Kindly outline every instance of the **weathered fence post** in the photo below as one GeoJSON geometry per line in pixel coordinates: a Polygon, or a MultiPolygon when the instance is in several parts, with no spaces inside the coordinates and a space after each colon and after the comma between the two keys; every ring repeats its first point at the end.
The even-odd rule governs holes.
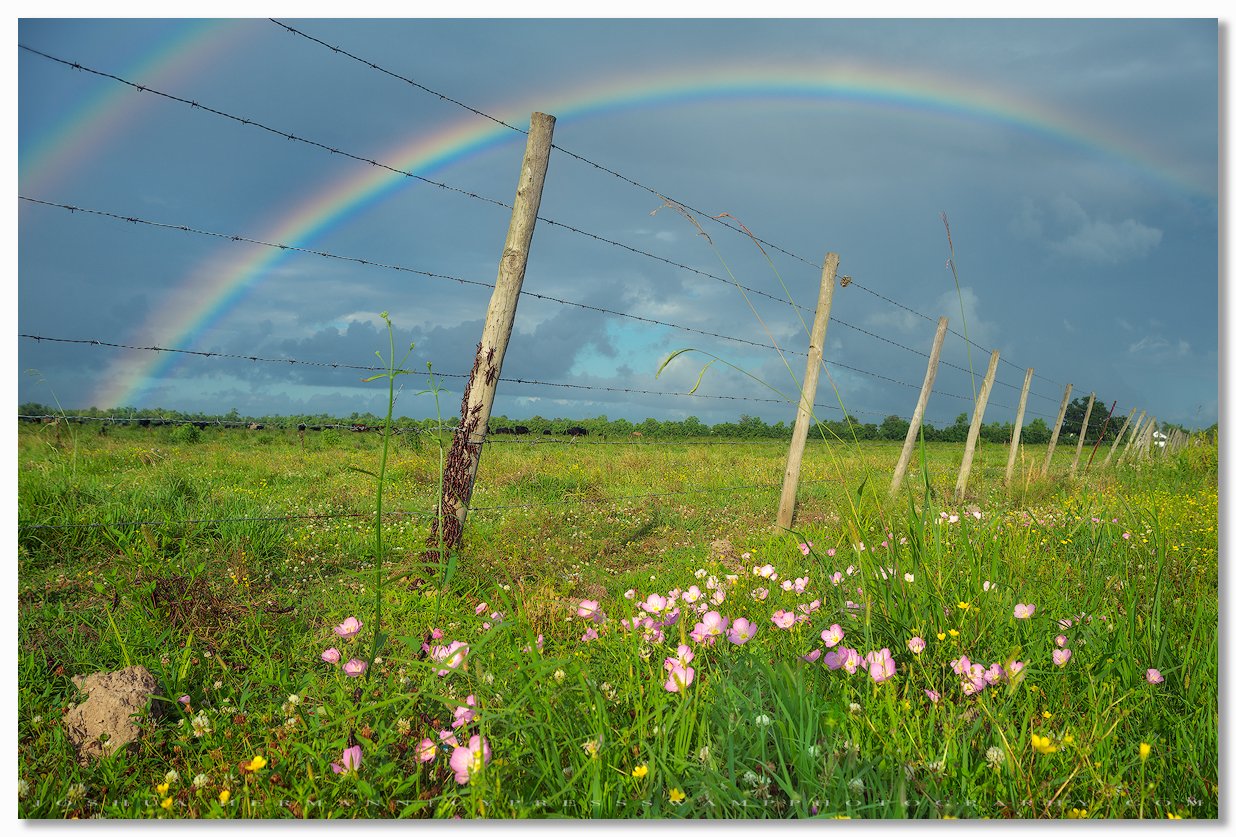
{"type": "Polygon", "coordinates": [[[443,531],[439,535],[437,519],[433,522],[427,544],[432,553],[438,548],[440,536],[442,549],[449,551],[460,543],[502,365],[513,326],[549,160],[555,117],[533,112],[509,225],[496,281],[470,377],[463,394],[460,419],[445,463],[440,510],[443,531]]]}
{"type": "Polygon", "coordinates": [[[958,478],[955,494],[955,502],[961,503],[964,498],[965,490],[980,432],[983,413],[993,385],[999,360],[999,350],[992,352],[988,369],[977,399],[958,478]]]}
{"type": "Polygon", "coordinates": [[[1151,417],[1150,421],[1143,434],[1141,445],[1139,451],[1139,458],[1145,458],[1151,454],[1154,440],[1154,434],[1157,424],[1157,417],[1151,417]]]}
{"type": "Polygon", "coordinates": [[[1132,419],[1133,416],[1137,411],[1135,407],[1126,417],[1125,421],[1122,425],[1115,438],[1107,456],[1104,461],[1104,468],[1109,463],[1112,457],[1132,419]]]}
{"type": "Polygon", "coordinates": [[[1046,477],[1048,473],[1049,466],[1057,444],[1066,412],[1072,388],[1071,382],[1066,387],[1054,429],[1049,444],[1041,474],[1046,477]]]}
{"type": "Polygon", "coordinates": [[[890,496],[897,492],[904,477],[916,442],[937,371],[942,347],[948,324],[948,317],[940,317],[928,362],[925,378],[898,462],[896,466],[890,487],[890,496]]]}
{"type": "Polygon", "coordinates": [[[803,452],[814,413],[814,399],[823,358],[822,353],[828,325],[839,257],[836,253],[828,252],[825,258],[817,307],[810,338],[807,365],[803,380],[796,420],[792,436],[777,516],[777,525],[788,529],[793,523],[803,452]]]}
{"type": "Polygon", "coordinates": [[[1070,478],[1074,477],[1081,453],[1085,443],[1085,437],[1089,419],[1095,399],[1095,392],[1092,391],[1089,397],[1079,435],[1078,443],[1075,451],[1075,455],[1070,467],[1070,478]]]}
{"type": "Polygon", "coordinates": [[[1015,421],[1012,432],[1009,455],[1004,479],[1006,486],[1011,482],[1021,433],[1023,420],[1033,373],[1033,368],[1027,368],[1015,421]]]}
{"type": "Polygon", "coordinates": [[[1146,411],[1143,409],[1130,433],[1125,448],[1117,459],[1116,463],[1117,467],[1126,459],[1130,452],[1136,445],[1140,438],[1139,432],[1143,422],[1147,416],[1146,411]]]}

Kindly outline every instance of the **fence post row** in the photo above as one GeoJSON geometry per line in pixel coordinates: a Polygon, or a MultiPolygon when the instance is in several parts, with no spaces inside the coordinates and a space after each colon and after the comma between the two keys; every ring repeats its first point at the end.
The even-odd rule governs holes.
{"type": "Polygon", "coordinates": [[[1058,441],[1073,385],[1071,383],[1066,386],[1056,422],[1049,444],[1042,470],[1042,476],[1047,476],[1050,463],[1054,453],[1058,441]]]}
{"type": "MultiPolygon", "coordinates": [[[[506,239],[476,358],[462,398],[460,423],[456,429],[445,465],[439,509],[443,525],[441,536],[442,548],[448,551],[459,546],[506,350],[512,331],[549,160],[555,117],[537,112],[533,113],[506,239]]],[[[432,552],[439,544],[438,523],[435,519],[426,544],[432,552]]]]}
{"type": "Polygon", "coordinates": [[[1089,397],[1082,423],[1074,458],[1070,467],[1070,478],[1074,477],[1080,458],[1081,453],[1084,446],[1086,433],[1096,394],[1092,391],[1089,397]]]}
{"type": "Polygon", "coordinates": [[[795,509],[798,484],[801,472],[801,464],[806,440],[814,415],[814,400],[823,359],[822,353],[829,320],[839,258],[838,254],[829,251],[826,256],[823,268],[818,302],[810,338],[806,371],[803,379],[800,400],[790,446],[777,517],[777,525],[786,529],[792,525],[795,509]]]}
{"type": "Polygon", "coordinates": [[[890,488],[890,496],[898,491],[907,469],[919,432],[938,367],[942,346],[948,326],[948,317],[940,317],[928,362],[927,369],[916,407],[912,416],[900,457],[896,466],[890,488]]]}
{"type": "Polygon", "coordinates": [[[955,494],[955,502],[959,503],[963,500],[981,428],[981,423],[986,404],[993,386],[999,359],[999,350],[992,352],[988,369],[979,393],[969,431],[965,450],[958,477],[955,494]]]}
{"type": "Polygon", "coordinates": [[[1007,486],[1012,479],[1016,456],[1020,438],[1024,416],[1034,369],[1032,367],[1027,369],[1021,394],[1011,439],[1009,456],[1006,468],[1004,481],[1007,486]]]}

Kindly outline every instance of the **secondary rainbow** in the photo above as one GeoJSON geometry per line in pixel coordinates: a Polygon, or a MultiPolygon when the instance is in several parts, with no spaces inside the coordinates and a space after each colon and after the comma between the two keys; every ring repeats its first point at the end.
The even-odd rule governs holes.
{"type": "MultiPolygon", "coordinates": [[[[818,67],[765,67],[758,70],[694,70],[667,75],[630,76],[492,109],[494,115],[512,124],[525,124],[533,109],[558,117],[557,142],[570,149],[569,124],[629,109],[676,106],[708,101],[801,100],[816,106],[862,107],[911,112],[941,118],[1000,124],[1088,154],[1109,163],[1117,163],[1191,194],[1207,194],[1208,187],[1124,138],[1110,135],[1074,116],[1067,117],[1027,100],[1018,100],[968,82],[920,73],[893,72],[860,64],[831,64],[818,67]]],[[[282,250],[246,245],[188,275],[127,341],[151,341],[166,347],[191,348],[200,332],[220,320],[273,265],[286,256],[282,250]]],[[[347,221],[408,181],[405,175],[365,165],[362,173],[345,176],[304,200],[254,238],[297,247],[308,247],[317,235],[347,221]]],[[[374,159],[394,168],[428,177],[499,143],[523,143],[523,135],[471,114],[461,114],[458,120],[432,134],[400,144],[374,159]]],[[[143,358],[125,354],[104,375],[91,403],[102,408],[136,405],[146,387],[165,376],[180,357],[147,352],[143,358]]]]}

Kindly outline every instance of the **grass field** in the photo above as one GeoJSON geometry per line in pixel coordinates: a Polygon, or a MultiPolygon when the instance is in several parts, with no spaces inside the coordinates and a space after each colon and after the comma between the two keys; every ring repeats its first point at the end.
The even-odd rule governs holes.
{"type": "Polygon", "coordinates": [[[1046,448],[1029,448],[1010,487],[1002,485],[1007,447],[981,449],[965,504],[951,502],[962,446],[931,444],[915,462],[897,501],[886,495],[899,444],[809,444],[794,533],[773,526],[786,452],[784,443],[494,442],[485,448],[462,551],[446,567],[421,564],[437,487],[440,449],[432,436],[392,439],[385,492],[381,567],[375,559],[374,478],[383,440],[373,433],[114,428],[63,425],[19,430],[18,815],[25,817],[779,817],[1214,817],[1218,816],[1217,453],[1213,443],[1122,466],[1067,478],[1074,451],[1057,449],[1048,479],[1037,477],[1046,448]],[[76,698],[71,676],[144,664],[162,688],[135,746],[81,766],[59,720],[76,698]]]}

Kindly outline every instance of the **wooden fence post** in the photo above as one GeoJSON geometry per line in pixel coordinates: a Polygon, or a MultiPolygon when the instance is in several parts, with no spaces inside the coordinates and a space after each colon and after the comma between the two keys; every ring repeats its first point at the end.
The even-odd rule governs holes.
{"type": "Polygon", "coordinates": [[[1011,439],[1009,456],[1004,479],[1006,486],[1010,483],[1012,478],[1017,450],[1019,443],[1025,411],[1033,373],[1033,368],[1027,368],[1011,439]]]}
{"type": "Polygon", "coordinates": [[[1143,432],[1138,454],[1138,458],[1145,458],[1151,453],[1151,449],[1154,439],[1153,434],[1155,430],[1157,422],[1156,417],[1151,417],[1149,423],[1143,432]]]}
{"type": "Polygon", "coordinates": [[[948,317],[940,317],[928,362],[925,378],[898,462],[895,469],[890,488],[890,496],[896,494],[905,475],[918,435],[937,371],[942,347],[948,324],[948,317]]]}
{"type": "MultiPolygon", "coordinates": [[[[540,113],[533,113],[506,239],[480,342],[469,380],[464,389],[461,407],[461,420],[456,429],[445,465],[440,510],[442,523],[441,546],[448,553],[460,543],[502,365],[511,334],[549,161],[555,117],[540,113]]],[[[438,521],[434,520],[427,542],[430,552],[436,552],[439,545],[438,521]]]]}
{"type": "Polygon", "coordinates": [[[1095,399],[1095,392],[1092,391],[1089,397],[1079,435],[1078,443],[1075,451],[1075,455],[1070,467],[1070,478],[1074,477],[1081,453],[1085,443],[1085,437],[1089,419],[1095,399]]]}
{"type": "Polygon", "coordinates": [[[955,502],[959,503],[963,500],[981,428],[982,417],[994,382],[999,359],[999,350],[992,352],[988,369],[977,399],[958,478],[955,494],[955,502]]]}
{"type": "Polygon", "coordinates": [[[1131,450],[1135,447],[1137,442],[1140,438],[1139,431],[1146,416],[1146,411],[1143,409],[1130,433],[1125,448],[1117,459],[1116,463],[1117,467],[1125,460],[1131,450]]]}
{"type": "Polygon", "coordinates": [[[1126,417],[1125,421],[1122,425],[1115,438],[1107,456],[1104,461],[1104,468],[1109,463],[1125,432],[1133,416],[1137,411],[1135,407],[1126,417]]]}
{"type": "Polygon", "coordinates": [[[836,253],[828,252],[823,267],[819,296],[809,344],[807,365],[803,380],[796,420],[792,436],[777,517],[778,526],[788,529],[793,523],[803,452],[814,413],[814,400],[823,358],[822,351],[829,321],[839,257],[836,253]]]}
{"type": "Polygon", "coordinates": [[[1042,476],[1047,477],[1049,466],[1057,444],[1066,412],[1072,388],[1071,382],[1066,387],[1054,429],[1050,441],[1042,469],[1042,476]]]}

